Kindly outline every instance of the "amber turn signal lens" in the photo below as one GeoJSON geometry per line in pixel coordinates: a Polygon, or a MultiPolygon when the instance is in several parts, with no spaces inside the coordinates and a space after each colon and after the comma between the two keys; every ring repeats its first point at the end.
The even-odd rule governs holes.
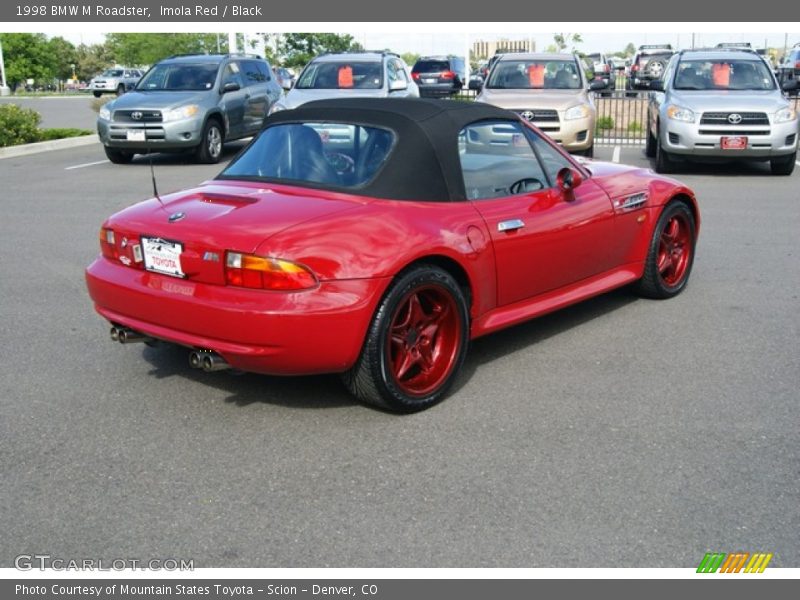
{"type": "Polygon", "coordinates": [[[232,252],[227,252],[225,268],[226,282],[230,285],[255,289],[262,289],[282,291],[292,291],[309,289],[317,286],[318,282],[316,277],[310,270],[303,266],[286,260],[269,257],[263,257],[232,252]]]}

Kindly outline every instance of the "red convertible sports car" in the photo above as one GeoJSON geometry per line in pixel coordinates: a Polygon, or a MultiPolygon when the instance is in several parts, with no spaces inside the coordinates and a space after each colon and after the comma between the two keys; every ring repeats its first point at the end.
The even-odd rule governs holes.
{"type": "Polygon", "coordinates": [[[515,114],[484,104],[412,99],[345,99],[314,102],[269,116],[261,133],[214,179],[195,188],[141,202],[110,217],[100,229],[101,255],[86,270],[87,285],[98,312],[112,324],[111,338],[123,343],[165,341],[188,347],[190,366],[210,371],[230,368],[270,374],[342,373],[348,389],[361,400],[393,411],[410,412],[430,407],[444,396],[463,362],[470,340],[630,283],[647,297],[667,298],[682,292],[691,271],[700,218],[692,190],[646,169],[590,161],[580,164],[515,114]]]}

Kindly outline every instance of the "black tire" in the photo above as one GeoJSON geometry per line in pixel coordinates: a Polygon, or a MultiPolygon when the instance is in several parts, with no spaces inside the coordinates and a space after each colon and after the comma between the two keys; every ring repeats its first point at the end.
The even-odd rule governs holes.
{"type": "Polygon", "coordinates": [[[224,142],[224,131],[219,121],[215,118],[209,118],[203,129],[200,143],[195,150],[195,154],[197,162],[205,164],[211,164],[218,163],[222,155],[222,149],[224,142]]]}
{"type": "Polygon", "coordinates": [[[655,172],[662,174],[670,174],[673,170],[673,163],[667,152],[664,150],[660,139],[656,139],[655,164],[655,172]]]}
{"type": "MultiPolygon", "coordinates": [[[[467,350],[469,338],[468,308],[464,292],[449,273],[433,265],[421,264],[398,275],[379,305],[368,330],[360,357],[351,370],[343,374],[342,379],[351,393],[362,402],[394,412],[409,413],[427,409],[442,400],[462,366],[467,350]],[[430,355],[440,364],[430,370],[441,370],[440,378],[432,382],[434,387],[415,393],[409,391],[407,382],[403,384],[394,372],[390,332],[395,327],[394,344],[400,338],[403,342],[398,352],[411,356],[414,349],[408,346],[430,346],[430,355]],[[440,295],[449,304],[438,312],[444,334],[439,332],[438,325],[431,339],[426,340],[422,322],[416,327],[413,339],[407,339],[404,333],[398,334],[398,320],[406,306],[412,305],[410,298],[429,292],[440,295]],[[445,331],[448,326],[452,331],[445,331]]],[[[424,372],[419,370],[416,377],[422,377],[424,372]]],[[[422,368],[411,366],[408,371],[422,368]]]]}
{"type": "Polygon", "coordinates": [[[651,158],[655,157],[656,153],[656,146],[657,140],[652,134],[648,125],[647,131],[645,153],[647,157],[651,158]]]}
{"type": "Polygon", "coordinates": [[[645,264],[645,269],[642,277],[637,284],[637,292],[642,296],[655,299],[665,299],[673,297],[680,293],[686,286],[692,269],[695,254],[696,236],[696,224],[692,211],[685,202],[676,199],[665,206],[654,228],[645,264]],[[676,243],[671,247],[664,247],[662,237],[666,229],[674,219],[686,225],[686,238],[680,244],[681,253],[679,257],[675,257],[674,250],[680,246],[676,243]],[[659,261],[662,254],[670,254],[670,269],[674,260],[679,264],[675,266],[676,271],[681,268],[680,274],[676,272],[673,280],[668,270],[666,277],[659,267],[659,261]],[[688,252],[688,258],[682,254],[688,252]]]}
{"type": "Polygon", "coordinates": [[[116,94],[118,97],[124,94],[126,90],[125,91],[125,86],[122,84],[121,84],[117,87],[116,92],[116,94]]]}
{"type": "Polygon", "coordinates": [[[582,152],[583,156],[590,158],[594,158],[594,147],[593,145],[588,148],[582,152]]]}
{"type": "Polygon", "coordinates": [[[771,171],[773,175],[780,175],[787,176],[792,174],[794,170],[797,157],[797,153],[795,152],[790,155],[771,159],[770,162],[771,171]]]}
{"type": "Polygon", "coordinates": [[[132,160],[134,156],[134,153],[128,151],[120,150],[104,146],[104,150],[107,157],[112,163],[117,164],[129,164],[132,160]]]}
{"type": "Polygon", "coordinates": [[[102,93],[98,91],[94,91],[93,94],[95,98],[100,98],[102,94],[102,93]]]}

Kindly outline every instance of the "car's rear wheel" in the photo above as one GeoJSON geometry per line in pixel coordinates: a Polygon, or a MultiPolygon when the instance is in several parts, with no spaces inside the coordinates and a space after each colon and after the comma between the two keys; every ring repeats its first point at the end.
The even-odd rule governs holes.
{"type": "Polygon", "coordinates": [[[793,173],[798,154],[795,152],[790,155],[771,159],[770,164],[772,175],[790,175],[793,173]]]}
{"type": "Polygon", "coordinates": [[[468,310],[464,294],[459,285],[449,273],[435,266],[423,265],[411,269],[398,277],[380,303],[368,331],[361,354],[355,366],[342,377],[350,392],[363,402],[397,412],[413,412],[428,408],[442,399],[453,381],[464,360],[469,340],[468,310]]]}
{"type": "Polygon", "coordinates": [[[105,153],[107,157],[112,163],[117,164],[127,164],[131,162],[134,156],[134,153],[128,151],[120,150],[104,146],[105,153]]]}
{"type": "Polygon", "coordinates": [[[593,145],[588,148],[581,153],[586,157],[591,158],[595,157],[594,156],[594,147],[593,145]]]}
{"type": "Polygon", "coordinates": [[[98,91],[94,91],[93,94],[95,98],[100,98],[102,94],[102,93],[98,91]]]}
{"type": "Polygon", "coordinates": [[[651,298],[662,299],[673,297],[683,290],[688,280],[693,264],[696,236],[696,226],[693,214],[685,202],[673,201],[664,208],[654,229],[645,265],[644,273],[638,284],[638,290],[641,295],[651,298]]]}
{"type": "Polygon", "coordinates": [[[224,138],[222,127],[217,119],[212,118],[207,121],[203,129],[200,143],[196,150],[196,157],[198,162],[208,164],[218,163],[221,158],[224,138]]]}

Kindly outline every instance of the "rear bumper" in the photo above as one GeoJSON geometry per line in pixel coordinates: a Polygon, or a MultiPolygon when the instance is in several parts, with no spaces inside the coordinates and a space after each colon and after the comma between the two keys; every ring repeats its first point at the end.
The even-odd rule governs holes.
{"type": "Polygon", "coordinates": [[[457,85],[453,83],[424,84],[417,82],[420,95],[424,97],[438,97],[456,94],[461,88],[457,85]]]}
{"type": "Polygon", "coordinates": [[[357,361],[368,326],[388,279],[368,279],[322,282],[317,289],[296,293],[272,292],[198,283],[138,270],[98,257],[86,270],[87,287],[98,313],[114,324],[122,325],[156,338],[188,347],[217,351],[233,368],[267,374],[296,375],[346,371],[357,361]]]}

